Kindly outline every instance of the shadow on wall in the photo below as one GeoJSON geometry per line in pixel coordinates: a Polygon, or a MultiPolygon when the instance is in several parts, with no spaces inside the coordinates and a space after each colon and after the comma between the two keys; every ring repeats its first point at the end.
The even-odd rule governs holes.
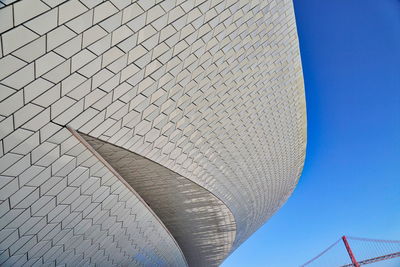
{"type": "Polygon", "coordinates": [[[125,149],[86,135],[80,134],[125,180],[146,202],[163,222],[179,244],[190,266],[215,266],[221,263],[230,251],[235,238],[236,226],[233,215],[224,203],[203,187],[161,165],[125,149]]]}

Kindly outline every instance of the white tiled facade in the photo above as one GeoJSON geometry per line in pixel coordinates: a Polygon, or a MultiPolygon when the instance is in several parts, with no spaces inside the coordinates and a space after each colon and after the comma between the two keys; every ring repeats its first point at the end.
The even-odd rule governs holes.
{"type": "MultiPolygon", "coordinates": [[[[197,259],[197,264],[217,265],[253,233],[284,203],[295,187],[303,166],[306,142],[306,122],[304,90],[295,19],[291,0],[166,0],[162,1],[136,0],[0,0],[0,266],[122,265],[143,266],[177,266],[194,265],[187,247],[199,247],[198,238],[181,240],[175,236],[169,220],[140,194],[140,186],[126,182],[128,174],[118,170],[117,164],[84,144],[78,135],[130,152],[175,174],[170,176],[191,185],[224,214],[224,222],[232,232],[220,238],[221,248],[213,259],[197,259]]],[[[148,168],[148,182],[153,181],[152,168],[148,168]]],[[[185,218],[172,214],[179,225],[185,218]]],[[[165,189],[165,199],[174,195],[165,189]]],[[[205,219],[204,228],[214,224],[205,219]]],[[[210,246],[204,251],[217,251],[210,246]]]]}
{"type": "Polygon", "coordinates": [[[164,223],[174,237],[181,248],[190,266],[212,266],[222,261],[230,251],[236,234],[236,226],[234,218],[228,207],[210,192],[188,179],[166,168],[130,151],[86,135],[82,135],[88,145],[92,148],[123,177],[126,182],[144,199],[164,223]]]}

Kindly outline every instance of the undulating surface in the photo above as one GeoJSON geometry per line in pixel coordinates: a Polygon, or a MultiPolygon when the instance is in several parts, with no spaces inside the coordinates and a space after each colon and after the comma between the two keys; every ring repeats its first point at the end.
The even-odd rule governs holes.
{"type": "Polygon", "coordinates": [[[66,129],[50,123],[51,129],[47,126],[44,130],[32,134],[28,132],[29,137],[0,159],[1,173],[0,179],[2,188],[0,192],[1,204],[0,236],[1,266],[14,266],[71,265],[86,266],[95,264],[99,266],[128,265],[137,265],[154,266],[158,265],[177,266],[185,266],[185,259],[178,246],[160,222],[148,209],[124,184],[66,129]]]}
{"type": "Polygon", "coordinates": [[[236,227],[233,216],[227,207],[211,193],[198,185],[162,166],[132,152],[83,134],[84,139],[118,172],[149,205],[165,224],[175,238],[182,249],[190,266],[209,266],[218,265],[224,259],[231,249],[235,235],[236,227]]]}
{"type": "MultiPolygon", "coordinates": [[[[295,20],[291,1],[219,0],[164,1],[98,0],[21,0],[17,1],[0,1],[0,159],[1,231],[15,230],[13,236],[0,241],[1,261],[5,266],[17,260],[61,264],[63,257],[33,256],[39,248],[42,236],[39,232],[53,225],[51,211],[59,213],[63,206],[58,200],[60,191],[51,191],[55,200],[53,208],[45,209],[41,215],[46,218],[41,229],[31,233],[21,230],[22,224],[34,218],[33,206],[44,207],[48,184],[69,187],[68,176],[80,168],[79,157],[62,173],[52,171],[63,165],[69,146],[53,136],[56,132],[68,132],[67,125],[81,133],[127,150],[161,165],[214,195],[232,212],[236,230],[233,245],[224,244],[223,251],[229,246],[231,252],[264,223],[285,201],[294,189],[303,166],[306,142],[306,121],[304,91],[295,20]],[[29,192],[37,192],[38,199],[20,206],[15,204],[25,200],[29,192]],[[51,174],[34,183],[42,168],[50,168],[51,174]],[[41,156],[52,159],[38,165],[37,150],[41,156]],[[41,167],[39,173],[32,172],[35,166],[41,167]]],[[[167,230],[152,211],[144,203],[142,208],[131,213],[144,230],[125,229],[139,255],[127,245],[114,245],[124,256],[107,256],[102,248],[119,242],[116,237],[97,245],[82,246],[82,250],[73,249],[72,255],[77,255],[88,264],[95,264],[98,259],[89,256],[93,251],[113,260],[112,264],[122,264],[129,260],[136,261],[132,265],[146,265],[145,260],[152,264],[180,266],[185,264],[179,249],[167,230]],[[166,244],[158,242],[157,235],[164,235],[166,244]],[[135,238],[144,231],[152,237],[135,238]]],[[[49,234],[47,251],[69,251],[65,245],[59,248],[57,235],[49,234]]],[[[227,218],[212,218],[212,222],[218,221],[231,222],[227,212],[227,218]]],[[[62,222],[57,222],[55,228],[64,231],[62,222]]],[[[104,165],[100,160],[93,158],[93,165],[104,165]]],[[[140,197],[124,185],[140,203],[140,197]]],[[[89,191],[88,196],[93,201],[95,192],[89,191]]],[[[69,259],[65,263],[76,264],[75,260],[69,259]]],[[[119,193],[115,193],[118,199],[124,197],[119,193]]],[[[86,191],[78,186],[80,192],[86,191]]]]}

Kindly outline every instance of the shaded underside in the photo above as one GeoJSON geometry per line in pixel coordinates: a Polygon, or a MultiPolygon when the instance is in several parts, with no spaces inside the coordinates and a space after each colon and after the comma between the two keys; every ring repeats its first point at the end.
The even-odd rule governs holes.
{"type": "Polygon", "coordinates": [[[148,204],[165,224],[180,246],[190,266],[215,266],[221,263],[230,251],[235,238],[236,225],[232,214],[225,204],[210,192],[197,184],[163,166],[130,151],[89,136],[82,133],[83,138],[99,153],[148,204]]]}

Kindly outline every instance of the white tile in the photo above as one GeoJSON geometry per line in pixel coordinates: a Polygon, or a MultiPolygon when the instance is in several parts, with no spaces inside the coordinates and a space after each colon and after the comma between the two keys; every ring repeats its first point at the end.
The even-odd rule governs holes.
{"type": "Polygon", "coordinates": [[[64,58],[58,55],[53,52],[49,52],[35,61],[35,74],[36,78],[41,76],[61,63],[66,60],[64,58]]]}
{"type": "Polygon", "coordinates": [[[159,31],[160,31],[168,25],[168,13],[163,13],[165,14],[161,16],[151,23],[156,30],[159,31]]]}
{"type": "Polygon", "coordinates": [[[38,131],[48,123],[50,122],[50,107],[47,108],[34,117],[29,121],[23,125],[21,126],[24,128],[33,131],[38,131]]]}
{"type": "Polygon", "coordinates": [[[111,35],[108,35],[92,44],[93,45],[88,46],[88,49],[97,55],[103,54],[103,53],[111,47],[111,35]]]}
{"type": "Polygon", "coordinates": [[[71,56],[75,54],[81,50],[82,42],[82,35],[79,35],[74,38],[68,41],[54,50],[56,52],[66,58],[70,58],[71,56]]]}
{"type": "Polygon", "coordinates": [[[38,106],[34,104],[29,103],[19,110],[14,114],[15,128],[19,127],[26,122],[32,118],[43,110],[43,108],[38,106]]]}
{"type": "Polygon", "coordinates": [[[53,8],[59,5],[64,2],[69,1],[67,0],[43,0],[43,2],[44,2],[53,8]]]}
{"type": "Polygon", "coordinates": [[[69,76],[64,80],[61,83],[62,96],[66,95],[67,94],[72,90],[87,80],[85,77],[77,73],[73,73],[73,74],[69,76]]]}
{"type": "Polygon", "coordinates": [[[122,23],[124,24],[140,15],[144,13],[143,9],[136,3],[134,3],[132,4],[123,10],[123,14],[122,23]]]}
{"type": "MultiPolygon", "coordinates": [[[[43,266],[44,264],[42,256],[52,247],[51,241],[41,241],[39,240],[38,244],[33,247],[29,253],[29,258],[38,260],[32,265],[32,267],[36,267],[43,266]]],[[[59,0],[46,0],[47,2],[52,1],[61,1],[59,0]]],[[[49,263],[50,267],[51,266],[50,264],[52,263],[49,263]]],[[[26,262],[29,263],[30,261],[26,262]]]]}
{"type": "MultiPolygon", "coordinates": [[[[12,180],[16,178],[14,177],[2,176],[0,176],[0,188],[2,188],[12,181],[12,180]]],[[[8,211],[9,209],[8,205],[7,204],[7,208],[2,207],[2,212],[0,213],[2,217],[4,214],[4,210],[8,211]]]]}
{"type": "Polygon", "coordinates": [[[1,235],[4,239],[1,241],[0,246],[1,250],[5,250],[9,248],[11,245],[17,241],[19,237],[17,229],[5,229],[1,231],[1,235]]]}
{"type": "Polygon", "coordinates": [[[17,129],[11,134],[4,138],[4,152],[6,153],[21,143],[33,134],[33,132],[23,129],[17,129]]]}
{"type": "MultiPolygon", "coordinates": [[[[34,236],[30,236],[30,238],[20,247],[17,248],[19,249],[16,249],[15,255],[22,255],[28,252],[37,242],[35,237],[34,236]]],[[[27,258],[24,256],[20,258],[15,264],[19,266],[23,266],[21,265],[27,262],[27,258]]],[[[10,254],[11,252],[11,247],[10,249],[10,254]]]]}
{"type": "MultiPolygon", "coordinates": [[[[76,146],[79,146],[81,144],[76,137],[72,136],[66,139],[66,140],[62,142],[61,147],[61,154],[65,154],[71,149],[76,146]]],[[[67,154],[70,156],[75,156],[73,155],[67,154]]]]}
{"type": "Polygon", "coordinates": [[[37,160],[38,160],[51,151],[57,147],[57,145],[49,142],[43,142],[36,148],[32,151],[32,163],[35,164],[37,160]]]}
{"type": "MultiPolygon", "coordinates": [[[[22,255],[18,254],[19,255],[13,255],[10,257],[4,262],[1,263],[5,265],[6,266],[20,266],[25,263],[26,259],[27,258],[22,255]]],[[[10,0],[13,1],[17,1],[15,0],[10,0]]]]}
{"type": "Polygon", "coordinates": [[[24,186],[26,184],[38,175],[40,175],[41,172],[45,170],[45,168],[43,167],[32,165],[22,173],[18,176],[20,186],[24,186]]]}
{"type": "Polygon", "coordinates": [[[52,175],[57,175],[55,174],[59,171],[66,165],[71,161],[75,159],[74,157],[66,155],[63,155],[55,161],[52,165],[52,175]]]}
{"type": "MultiPolygon", "coordinates": [[[[18,188],[18,183],[17,179],[14,178],[14,179],[0,189],[0,198],[1,200],[5,200],[11,196],[13,194],[18,191],[19,187],[18,188]]],[[[16,214],[17,216],[17,213],[23,211],[21,210],[15,210],[15,212],[14,213],[12,209],[7,215],[2,218],[2,220],[3,220],[1,224],[4,224],[1,226],[7,225],[8,223],[6,219],[10,218],[11,220],[14,219],[9,217],[13,214],[16,214]]]]}
{"type": "Polygon", "coordinates": [[[70,122],[69,121],[69,126],[75,129],[78,129],[95,116],[100,112],[92,108],[88,108],[80,114],[70,122]]]}
{"type": "Polygon", "coordinates": [[[81,2],[89,8],[91,9],[98,5],[102,2],[104,1],[102,0],[81,0],[81,2]]]}
{"type": "Polygon", "coordinates": [[[0,59],[0,69],[2,70],[0,73],[0,80],[4,78],[12,73],[26,65],[27,64],[23,61],[11,55],[9,55],[0,59]]]}
{"type": "Polygon", "coordinates": [[[13,131],[14,129],[13,117],[11,116],[5,119],[0,122],[0,139],[2,139],[13,131]]]}
{"type": "Polygon", "coordinates": [[[24,24],[25,26],[40,35],[43,35],[48,32],[54,29],[57,25],[58,13],[58,9],[53,9],[35,18],[24,24]]]}
{"type": "Polygon", "coordinates": [[[133,64],[131,64],[129,65],[121,71],[121,81],[124,81],[128,79],[137,73],[140,69],[133,64]]]}
{"type": "Polygon", "coordinates": [[[46,252],[43,256],[43,260],[46,262],[51,262],[56,260],[59,255],[63,252],[63,246],[54,246],[46,252]]]}
{"type": "Polygon", "coordinates": [[[158,32],[150,25],[147,25],[147,26],[139,31],[138,38],[138,43],[140,43],[147,39],[153,35],[154,35],[158,32]]]}
{"type": "Polygon", "coordinates": [[[141,29],[146,25],[145,23],[146,17],[146,13],[144,13],[142,14],[128,22],[126,25],[135,32],[137,32],[141,29]]]}
{"type": "Polygon", "coordinates": [[[123,25],[112,33],[112,46],[114,46],[125,39],[129,37],[129,36],[134,33],[125,25],[123,25]]]}
{"type": "Polygon", "coordinates": [[[81,167],[78,167],[68,175],[68,184],[71,186],[80,186],[81,182],[86,181],[89,177],[89,169],[85,168],[80,166],[81,167]],[[79,180],[79,179],[83,181],[78,182],[77,179],[79,180]]]}
{"type": "Polygon", "coordinates": [[[107,35],[107,32],[97,25],[96,25],[91,28],[83,32],[83,47],[85,47],[95,42],[100,39],[106,35],[107,35]]]}
{"type": "MultiPolygon", "coordinates": [[[[31,211],[32,215],[37,216],[46,216],[50,211],[56,207],[56,203],[55,202],[56,198],[52,196],[42,196],[39,200],[32,204],[31,209],[31,211]]],[[[49,182],[47,183],[51,182],[55,183],[57,181],[61,179],[62,178],[56,178],[56,180],[50,178],[46,180],[49,182]]],[[[48,189],[48,184],[46,188],[44,189],[48,189]]],[[[46,182],[45,183],[41,185],[44,186],[46,182]]]]}
{"type": "Polygon", "coordinates": [[[4,116],[8,116],[23,106],[23,92],[21,91],[19,91],[9,97],[1,102],[0,103],[0,114],[4,116]]]}
{"type": "Polygon", "coordinates": [[[41,78],[39,78],[37,79],[28,85],[24,88],[24,99],[25,103],[28,103],[44,92],[46,91],[53,86],[53,83],[51,83],[41,78]]]}
{"type": "Polygon", "coordinates": [[[56,143],[58,144],[63,142],[69,138],[71,137],[71,132],[64,127],[62,127],[61,130],[51,136],[48,140],[50,142],[56,143]]]}
{"type": "Polygon", "coordinates": [[[30,167],[30,156],[29,154],[25,156],[24,157],[14,164],[9,168],[3,172],[4,175],[11,176],[17,176],[25,170],[30,167]]]}
{"type": "Polygon", "coordinates": [[[17,155],[12,153],[7,153],[2,157],[0,159],[0,173],[1,173],[13,164],[19,160],[19,159],[23,157],[21,155],[17,155]]]}
{"type": "Polygon", "coordinates": [[[138,1],[140,6],[145,10],[147,11],[148,10],[157,3],[155,2],[157,1],[138,1]]]}
{"type": "Polygon", "coordinates": [[[61,95],[61,84],[57,84],[49,89],[46,89],[45,92],[38,97],[32,101],[33,103],[39,105],[43,107],[47,107],[49,106],[59,99],[60,99],[61,95]]]}
{"type": "Polygon", "coordinates": [[[6,85],[16,89],[20,89],[29,83],[34,80],[34,64],[32,63],[19,70],[2,81],[2,83],[6,85]]]}
{"type": "Polygon", "coordinates": [[[58,125],[50,122],[51,123],[49,123],[40,129],[40,133],[41,141],[42,142],[49,139],[50,137],[61,129],[61,126],[58,125]]]}
{"type": "Polygon", "coordinates": [[[76,100],[82,99],[83,98],[90,93],[91,89],[91,79],[87,80],[78,86],[66,95],[76,100]]]}
{"type": "Polygon", "coordinates": [[[154,72],[158,69],[162,67],[162,64],[156,60],[153,61],[146,66],[145,72],[145,76],[148,76],[154,72]]]}
{"type": "Polygon", "coordinates": [[[2,35],[2,42],[4,55],[5,55],[21,47],[37,38],[39,36],[23,26],[19,26],[7,32],[2,35]]]}
{"type": "Polygon", "coordinates": [[[129,64],[136,61],[136,60],[144,55],[149,52],[143,47],[144,46],[139,45],[138,46],[131,50],[128,55],[128,64],[129,64]]]}
{"type": "Polygon", "coordinates": [[[125,105],[123,102],[119,101],[115,101],[106,108],[106,118],[109,117],[125,105]]]}
{"type": "Polygon", "coordinates": [[[118,12],[100,23],[99,25],[109,33],[121,26],[122,12],[118,12]]]}
{"type": "Polygon", "coordinates": [[[111,0],[111,1],[119,10],[123,9],[128,6],[131,2],[130,0],[111,0]]]}
{"type": "Polygon", "coordinates": [[[70,0],[60,6],[59,7],[59,24],[63,24],[68,21],[75,17],[76,17],[83,13],[87,11],[87,8],[81,3],[77,0],[70,0]]]}
{"type": "Polygon", "coordinates": [[[15,193],[10,197],[10,202],[11,208],[13,208],[20,202],[35,190],[37,188],[33,187],[23,186],[15,193]]]}
{"type": "Polygon", "coordinates": [[[96,55],[91,52],[87,49],[84,49],[72,57],[72,62],[71,71],[73,72],[77,70],[89,62],[96,58],[96,55]]]}
{"type": "Polygon", "coordinates": [[[92,26],[93,16],[93,10],[90,10],[88,11],[76,18],[66,23],[67,26],[77,33],[81,33],[92,26]]]}
{"type": "Polygon", "coordinates": [[[101,64],[102,58],[100,57],[98,57],[78,70],[78,73],[88,78],[91,77],[97,72],[101,69],[101,64]]]}
{"type": "Polygon", "coordinates": [[[94,16],[93,23],[95,24],[101,21],[115,13],[118,12],[118,9],[113,5],[109,2],[107,1],[94,8],[94,16]]]}
{"type": "Polygon", "coordinates": [[[112,77],[114,74],[108,70],[106,69],[102,69],[102,70],[96,73],[97,74],[93,76],[92,83],[92,88],[96,88],[112,77]]]}
{"type": "Polygon", "coordinates": [[[80,114],[83,110],[84,104],[84,100],[82,99],[75,104],[71,106],[65,111],[57,117],[54,120],[55,123],[57,123],[65,125],[80,114]]]}
{"type": "Polygon", "coordinates": [[[75,33],[63,25],[62,25],[48,33],[47,34],[47,51],[48,51],[52,50],[60,45],[76,36],[76,33],[75,33]]]}
{"type": "Polygon", "coordinates": [[[51,106],[51,113],[52,119],[56,117],[67,109],[75,103],[78,102],[68,97],[65,96],[53,104],[51,106]]]}
{"type": "MultiPolygon", "coordinates": [[[[121,83],[118,87],[117,86],[113,92],[113,100],[114,102],[117,98],[118,99],[133,88],[133,87],[125,82],[123,83],[121,83]]],[[[126,69],[134,65],[129,65],[126,69]]],[[[121,75],[121,80],[122,78],[122,73],[121,75]]]]}
{"type": "Polygon", "coordinates": [[[117,44],[118,49],[119,48],[126,53],[127,53],[134,48],[137,44],[137,34],[131,34],[130,36],[121,42],[117,44]]]}
{"type": "MultiPolygon", "coordinates": [[[[25,235],[28,231],[34,228],[38,225],[43,224],[43,221],[41,224],[41,220],[45,220],[45,218],[39,217],[30,217],[19,229],[19,231],[21,235],[25,235]]],[[[31,202],[32,203],[35,201],[31,202]]]]}
{"type": "Polygon", "coordinates": [[[120,49],[116,47],[113,47],[107,51],[103,54],[102,65],[102,67],[104,67],[108,65],[112,62],[121,57],[124,55],[124,52],[120,50],[120,49]]]}
{"type": "MultiPolygon", "coordinates": [[[[67,186],[56,196],[58,205],[59,204],[67,204],[62,202],[72,194],[75,194],[76,196],[76,198],[78,198],[80,194],[80,189],[75,187],[67,186]]],[[[76,169],[76,167],[68,176],[74,173],[76,169]]],[[[68,184],[69,186],[69,181],[68,184]]]]}
{"type": "Polygon", "coordinates": [[[142,42],[142,45],[148,50],[153,50],[154,47],[158,44],[159,40],[159,33],[156,33],[158,34],[152,36],[146,40],[142,42]]]}
{"type": "Polygon", "coordinates": [[[70,74],[70,60],[68,60],[66,61],[44,75],[43,78],[47,79],[53,82],[53,83],[57,83],[64,79],[65,78],[70,74]]]}
{"type": "Polygon", "coordinates": [[[157,19],[165,14],[165,11],[159,6],[161,5],[157,5],[147,11],[147,19],[146,23],[150,23],[157,19]]]}
{"type": "Polygon", "coordinates": [[[100,86],[98,87],[101,89],[107,92],[111,92],[113,89],[119,85],[119,81],[120,79],[119,75],[115,75],[112,77],[100,86]]]}
{"type": "Polygon", "coordinates": [[[94,103],[103,97],[103,96],[107,94],[103,91],[98,89],[96,89],[91,92],[91,93],[86,96],[84,100],[85,100],[85,109],[87,109],[89,107],[94,103]]]}
{"type": "Polygon", "coordinates": [[[46,43],[46,39],[43,35],[43,37],[37,39],[14,52],[13,54],[22,59],[28,62],[31,62],[45,53],[46,43]]]}
{"type": "Polygon", "coordinates": [[[137,125],[135,128],[135,134],[144,135],[148,132],[150,131],[151,127],[151,122],[149,122],[144,120],[142,121],[138,124],[137,125]]]}
{"type": "Polygon", "coordinates": [[[100,125],[90,132],[90,136],[91,135],[95,137],[98,137],[106,131],[113,125],[117,122],[113,119],[109,118],[102,123],[100,125]]]}
{"type": "Polygon", "coordinates": [[[59,147],[56,147],[47,154],[45,155],[36,162],[35,164],[39,166],[46,167],[50,166],[60,155],[59,154],[59,147]]]}
{"type": "MultiPolygon", "coordinates": [[[[36,189],[21,201],[14,207],[17,209],[25,209],[29,208],[31,204],[35,202],[35,201],[39,199],[39,190],[37,187],[36,189]]],[[[24,225],[26,223],[25,221],[24,225]]]]}
{"type": "Polygon", "coordinates": [[[17,25],[26,21],[50,9],[50,8],[39,0],[32,0],[28,1],[20,1],[14,4],[14,16],[15,24],[17,25]]]}
{"type": "Polygon", "coordinates": [[[69,206],[67,205],[57,205],[55,209],[54,209],[47,215],[48,219],[49,222],[53,223],[57,222],[61,222],[62,220],[62,218],[64,218],[70,213],[69,210],[69,206]],[[54,219],[59,216],[60,214],[61,219],[54,219]]]}
{"type": "Polygon", "coordinates": [[[7,30],[13,27],[13,15],[12,6],[7,6],[7,7],[0,9],[0,33],[2,33],[7,30]]]}

